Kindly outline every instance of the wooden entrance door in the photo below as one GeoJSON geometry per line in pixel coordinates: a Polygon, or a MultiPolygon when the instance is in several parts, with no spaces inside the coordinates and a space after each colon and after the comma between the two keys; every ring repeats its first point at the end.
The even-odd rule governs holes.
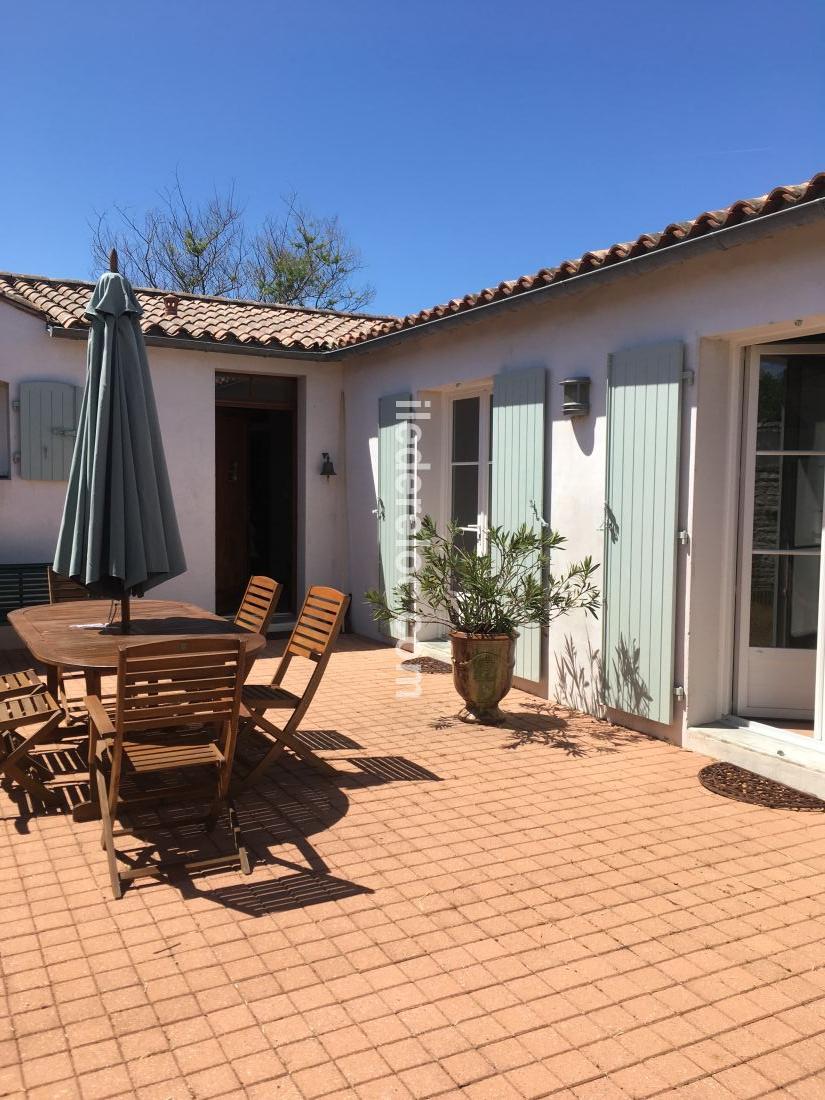
{"type": "Polygon", "coordinates": [[[222,614],[229,613],[237,607],[249,574],[249,538],[248,527],[249,505],[249,451],[247,413],[245,409],[217,407],[216,413],[216,610],[222,614]]]}

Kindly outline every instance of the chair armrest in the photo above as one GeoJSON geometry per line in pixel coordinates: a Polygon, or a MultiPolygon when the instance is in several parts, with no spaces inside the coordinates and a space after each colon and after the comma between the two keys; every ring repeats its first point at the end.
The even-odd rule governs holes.
{"type": "Polygon", "coordinates": [[[99,697],[97,696],[87,696],[84,701],[84,705],[91,721],[99,735],[106,737],[113,737],[115,734],[115,728],[99,697]]]}

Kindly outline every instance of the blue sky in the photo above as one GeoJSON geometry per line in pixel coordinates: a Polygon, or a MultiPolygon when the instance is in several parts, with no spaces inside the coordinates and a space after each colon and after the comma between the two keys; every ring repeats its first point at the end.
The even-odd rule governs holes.
{"type": "Polygon", "coordinates": [[[196,197],[234,182],[252,221],[279,207],[279,196],[293,189],[318,213],[336,213],[364,254],[376,312],[404,313],[454,297],[788,182],[799,182],[825,166],[825,2],[803,0],[783,9],[766,0],[530,2],[394,2],[150,0],[131,5],[60,1],[5,5],[0,52],[3,170],[0,174],[0,269],[89,278],[89,219],[115,202],[141,210],[178,171],[187,191],[196,197]]]}

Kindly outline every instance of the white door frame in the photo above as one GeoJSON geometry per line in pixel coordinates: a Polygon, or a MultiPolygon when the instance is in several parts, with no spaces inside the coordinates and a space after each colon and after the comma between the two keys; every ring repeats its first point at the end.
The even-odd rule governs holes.
{"type": "MultiPolygon", "coordinates": [[[[762,355],[825,355],[825,343],[795,344],[774,343],[746,347],[744,378],[740,476],[741,492],[740,497],[737,602],[737,639],[734,690],[735,713],[746,717],[757,714],[766,718],[811,719],[811,710],[795,710],[791,708],[749,707],[749,658],[750,600],[754,490],[756,459],[756,413],[759,379],[758,364],[762,355]]],[[[825,727],[825,691],[822,686],[825,675],[825,536],[820,556],[820,573],[817,644],[810,671],[815,680],[814,725],[814,739],[821,741],[825,727]]],[[[781,664],[784,652],[788,655],[789,674],[794,658],[798,664],[801,651],[779,651],[773,651],[772,659],[781,664]]]]}

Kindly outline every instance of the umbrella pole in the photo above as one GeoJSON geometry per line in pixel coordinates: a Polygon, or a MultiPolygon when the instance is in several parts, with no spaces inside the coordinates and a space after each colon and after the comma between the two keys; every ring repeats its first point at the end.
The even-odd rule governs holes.
{"type": "Polygon", "coordinates": [[[129,633],[131,626],[130,592],[124,587],[121,600],[121,627],[122,633],[129,633]]]}

